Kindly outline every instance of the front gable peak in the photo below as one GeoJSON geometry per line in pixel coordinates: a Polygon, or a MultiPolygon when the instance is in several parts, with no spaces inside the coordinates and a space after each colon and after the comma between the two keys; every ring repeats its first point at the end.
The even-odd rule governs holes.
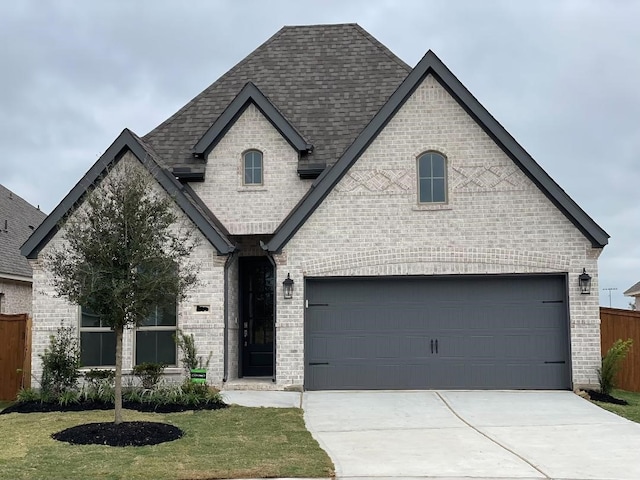
{"type": "Polygon", "coordinates": [[[231,102],[224,111],[214,122],[196,144],[193,149],[194,156],[204,159],[247,108],[251,104],[255,105],[290,145],[300,153],[310,153],[314,148],[269,100],[252,82],[247,82],[239,93],[231,102]]]}
{"type": "Polygon", "coordinates": [[[124,129],[121,133],[105,152],[53,211],[39,226],[21,247],[21,254],[30,259],[36,259],[39,253],[55,235],[65,217],[79,205],[92,186],[96,184],[108,169],[119,161],[127,152],[131,153],[149,172],[160,185],[174,200],[178,206],[194,223],[220,255],[231,253],[236,249],[213,219],[194,201],[186,188],[162,166],[154,151],[143,141],[129,129],[124,129]]]}

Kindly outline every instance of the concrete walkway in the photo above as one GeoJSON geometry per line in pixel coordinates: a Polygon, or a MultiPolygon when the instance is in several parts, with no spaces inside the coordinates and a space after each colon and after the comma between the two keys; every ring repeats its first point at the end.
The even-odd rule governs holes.
{"type": "Polygon", "coordinates": [[[640,426],[605,411],[570,392],[426,391],[412,392],[304,392],[303,403],[307,427],[334,461],[337,479],[364,478],[400,478],[547,479],[640,479],[640,426]]]}

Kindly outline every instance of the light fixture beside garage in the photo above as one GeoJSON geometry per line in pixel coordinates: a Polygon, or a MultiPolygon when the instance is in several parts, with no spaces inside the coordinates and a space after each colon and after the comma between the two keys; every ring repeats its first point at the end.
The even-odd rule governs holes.
{"type": "Polygon", "coordinates": [[[587,295],[590,294],[591,282],[592,277],[588,274],[587,275],[586,270],[587,269],[583,268],[583,273],[579,275],[579,282],[580,290],[581,294],[587,295]]]}
{"type": "Polygon", "coordinates": [[[287,299],[291,299],[293,295],[293,291],[294,281],[290,278],[290,274],[288,273],[286,278],[283,282],[283,288],[284,298],[287,299]]]}

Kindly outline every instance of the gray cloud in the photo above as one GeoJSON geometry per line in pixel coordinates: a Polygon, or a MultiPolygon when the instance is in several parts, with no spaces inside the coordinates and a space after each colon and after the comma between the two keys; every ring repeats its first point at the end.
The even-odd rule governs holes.
{"type": "Polygon", "coordinates": [[[125,126],[143,135],[170,115],[286,24],[357,22],[412,66],[432,48],[479,100],[567,192],[613,237],[600,260],[600,287],[618,287],[612,298],[613,306],[626,307],[628,302],[621,292],[640,279],[640,124],[639,120],[640,40],[640,3],[621,1],[547,1],[531,2],[495,1],[364,1],[188,2],[147,0],[132,2],[120,0],[107,2],[47,1],[4,2],[0,7],[0,131],[0,182],[49,213],[125,126]]]}

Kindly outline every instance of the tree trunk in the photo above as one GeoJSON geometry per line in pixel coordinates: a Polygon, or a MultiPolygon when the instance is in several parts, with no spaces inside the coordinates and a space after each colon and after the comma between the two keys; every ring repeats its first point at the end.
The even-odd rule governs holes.
{"type": "Polygon", "coordinates": [[[115,393],[114,391],[115,398],[114,402],[115,410],[115,416],[114,423],[118,424],[122,423],[122,348],[123,326],[117,326],[115,329],[116,338],[115,379],[115,393]]]}

